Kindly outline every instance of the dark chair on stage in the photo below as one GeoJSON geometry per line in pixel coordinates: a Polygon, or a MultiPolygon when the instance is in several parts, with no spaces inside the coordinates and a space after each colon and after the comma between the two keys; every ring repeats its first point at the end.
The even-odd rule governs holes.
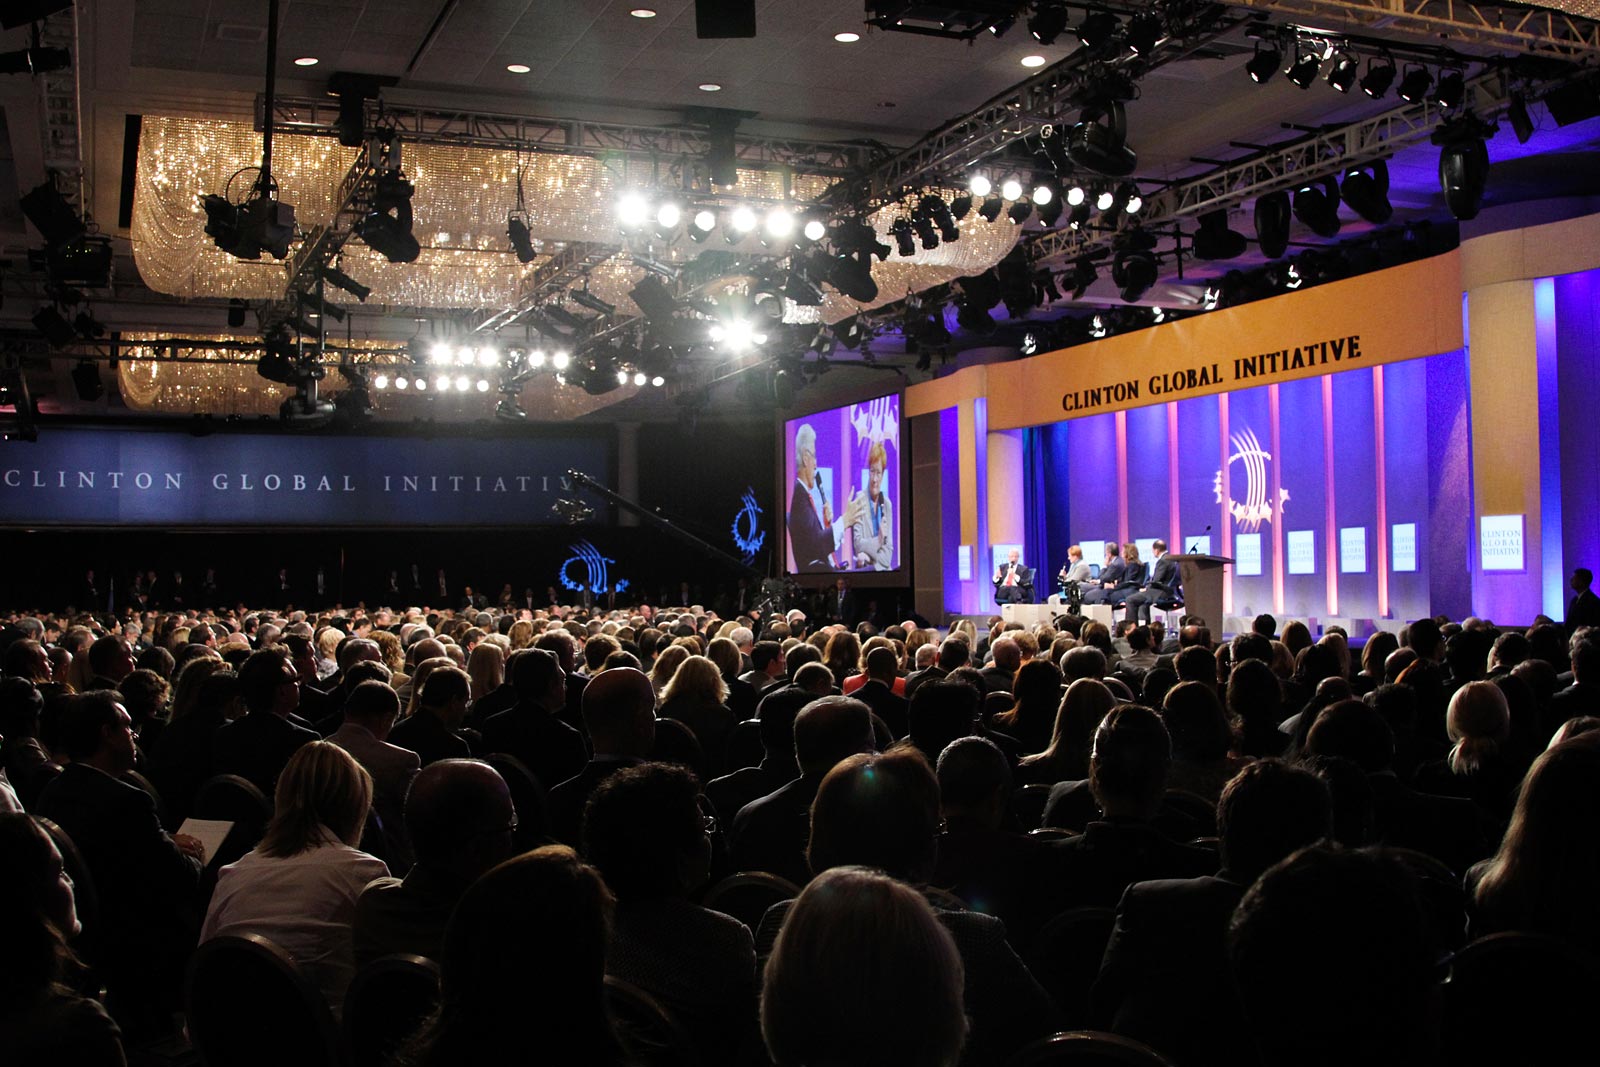
{"type": "Polygon", "coordinates": [[[357,971],[346,993],[342,1022],[355,1067],[384,1067],[391,1062],[399,1047],[437,1007],[440,999],[440,968],[434,961],[412,954],[394,954],[372,960],[357,971]]]}
{"type": "Polygon", "coordinates": [[[341,1067],[348,1062],[343,1036],[319,988],[304,975],[286,952],[267,938],[255,934],[216,937],[200,945],[190,962],[185,1001],[188,1033],[201,1062],[209,1067],[277,1067],[291,1063],[299,1067],[341,1067]]]}
{"type": "Polygon", "coordinates": [[[994,598],[997,607],[1007,603],[1019,603],[1030,604],[1036,601],[1034,581],[1035,569],[1019,565],[1018,572],[1018,580],[1014,586],[1005,586],[1002,580],[997,578],[994,582],[994,598]]]}

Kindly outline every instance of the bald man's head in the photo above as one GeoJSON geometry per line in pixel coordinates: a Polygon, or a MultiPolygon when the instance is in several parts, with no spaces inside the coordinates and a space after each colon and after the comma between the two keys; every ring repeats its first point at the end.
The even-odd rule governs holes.
{"type": "Polygon", "coordinates": [[[511,832],[515,811],[508,785],[494,768],[478,760],[446,759],[425,766],[413,780],[405,800],[404,817],[418,864],[465,885],[493,866],[511,856],[514,850],[511,832]]]}
{"type": "Polygon", "coordinates": [[[432,637],[428,637],[416,642],[407,649],[407,660],[414,664],[419,664],[428,659],[447,656],[446,648],[443,643],[432,637]]]}
{"type": "Polygon", "coordinates": [[[633,667],[618,667],[603,671],[590,680],[582,694],[582,715],[596,754],[625,755],[644,758],[653,746],[655,734],[654,692],[647,675],[633,667]]]}
{"type": "Polygon", "coordinates": [[[870,708],[864,703],[851,697],[831,696],[813,701],[802,709],[794,719],[795,756],[804,775],[823,775],[842,759],[854,754],[874,750],[870,708]]]}

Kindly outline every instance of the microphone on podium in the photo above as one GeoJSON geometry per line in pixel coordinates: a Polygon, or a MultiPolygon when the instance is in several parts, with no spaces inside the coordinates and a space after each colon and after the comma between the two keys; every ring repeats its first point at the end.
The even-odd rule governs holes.
{"type": "MultiPolygon", "coordinates": [[[[1187,554],[1195,554],[1199,544],[1198,538],[1189,548],[1187,554]]],[[[1212,528],[1211,524],[1207,524],[1202,535],[1203,537],[1209,534],[1212,528]]]]}

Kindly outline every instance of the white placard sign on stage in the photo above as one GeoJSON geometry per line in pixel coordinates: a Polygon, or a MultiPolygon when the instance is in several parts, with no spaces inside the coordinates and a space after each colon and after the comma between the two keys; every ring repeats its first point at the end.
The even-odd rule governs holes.
{"type": "Polygon", "coordinates": [[[1417,558],[1416,525],[1412,523],[1392,525],[1392,556],[1391,570],[1395,572],[1415,572],[1417,568],[1417,558]]]}
{"type": "Polygon", "coordinates": [[[1510,515],[1486,515],[1480,517],[1480,560],[1482,570],[1499,572],[1520,571],[1525,570],[1524,531],[1524,516],[1520,514],[1510,515]]]}
{"type": "Polygon", "coordinates": [[[1366,573],[1366,527],[1340,528],[1340,573],[1361,574],[1366,573]]]}
{"type": "Polygon", "coordinates": [[[1211,555],[1211,539],[1209,535],[1200,535],[1186,538],[1183,542],[1183,550],[1185,554],[1206,555],[1211,555]]]}
{"type": "Polygon", "coordinates": [[[1287,570],[1290,575],[1307,575],[1316,573],[1315,560],[1315,531],[1311,530],[1287,531],[1286,538],[1287,570]]]}
{"type": "Polygon", "coordinates": [[[1135,544],[1141,561],[1147,564],[1153,559],[1154,555],[1153,545],[1156,538],[1140,538],[1135,540],[1135,544]]]}
{"type": "Polygon", "coordinates": [[[972,545],[959,545],[958,550],[958,578],[962,581],[970,581],[972,577],[972,545]]]}
{"type": "Polygon", "coordinates": [[[1099,567],[1103,565],[1107,541],[1103,540],[1081,540],[1077,542],[1083,554],[1082,558],[1092,566],[1099,567]]]}
{"type": "Polygon", "coordinates": [[[1262,572],[1262,535],[1258,533],[1240,533],[1234,537],[1235,574],[1242,576],[1259,576],[1262,572]]]}

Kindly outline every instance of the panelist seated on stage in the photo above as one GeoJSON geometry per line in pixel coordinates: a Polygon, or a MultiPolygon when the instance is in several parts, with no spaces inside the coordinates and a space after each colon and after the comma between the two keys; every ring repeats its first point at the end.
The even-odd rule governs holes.
{"type": "Polygon", "coordinates": [[[1009,551],[1008,562],[998,567],[993,579],[995,586],[995,599],[997,604],[1012,603],[1031,603],[1035,600],[1032,569],[1020,563],[1020,551],[1014,547],[1009,551]]]}
{"type": "Polygon", "coordinates": [[[1112,559],[1101,571],[1098,590],[1090,590],[1094,597],[1086,593],[1084,599],[1085,603],[1110,605],[1114,608],[1123,606],[1129,596],[1143,588],[1147,581],[1147,566],[1142,562],[1136,545],[1130,542],[1122,546],[1120,558],[1112,559]]]}
{"type": "Polygon", "coordinates": [[[1179,570],[1176,560],[1167,553],[1167,544],[1161,540],[1155,540],[1152,546],[1156,554],[1149,580],[1139,591],[1127,596],[1128,618],[1137,620],[1141,619],[1148,624],[1152,619],[1153,605],[1177,603],[1180,599],[1178,594],[1179,570]]]}
{"type": "Polygon", "coordinates": [[[1068,549],[1068,563],[1064,565],[1058,573],[1057,580],[1064,587],[1076,584],[1085,590],[1092,579],[1090,565],[1083,557],[1082,547],[1073,543],[1068,549]]]}

